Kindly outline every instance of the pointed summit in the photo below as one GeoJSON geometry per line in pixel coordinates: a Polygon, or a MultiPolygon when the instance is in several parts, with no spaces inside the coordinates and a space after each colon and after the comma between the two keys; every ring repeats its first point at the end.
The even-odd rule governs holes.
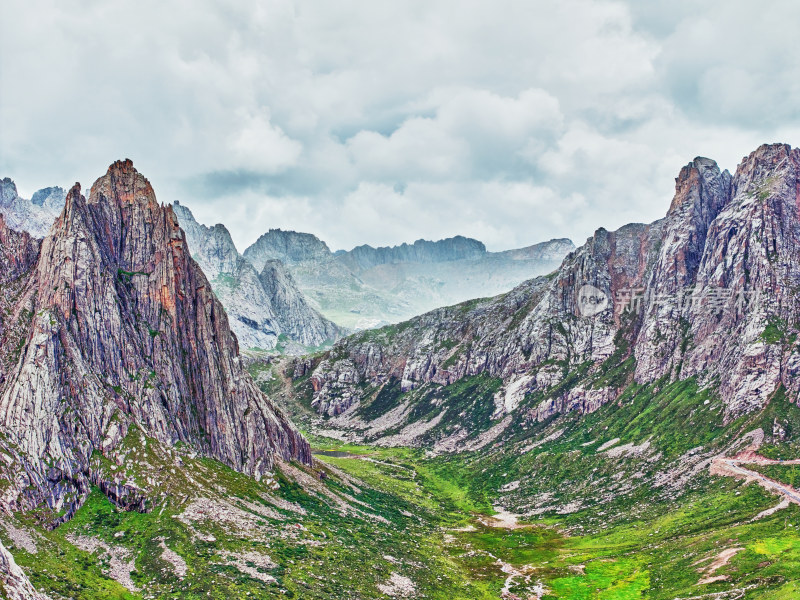
{"type": "Polygon", "coordinates": [[[29,318],[27,329],[19,343],[20,357],[0,388],[0,427],[24,471],[17,479],[17,505],[70,505],[60,519],[68,519],[84,498],[90,481],[115,492],[117,500],[131,506],[142,506],[146,490],[121,490],[125,483],[99,481],[90,461],[93,452],[112,453],[134,425],[162,444],[185,443],[237,470],[258,477],[272,471],[277,460],[310,461],[309,446],[296,429],[251,380],[240,363],[238,342],[229,327],[227,316],[201,269],[190,255],[173,209],[159,205],[149,183],[128,160],[115,162],[93,186],[87,202],[78,183],[70,190],[65,207],[42,246],[37,264],[14,311],[29,318]]]}

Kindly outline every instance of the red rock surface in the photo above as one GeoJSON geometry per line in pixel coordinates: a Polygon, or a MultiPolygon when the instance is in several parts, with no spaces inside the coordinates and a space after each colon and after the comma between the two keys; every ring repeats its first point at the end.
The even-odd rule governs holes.
{"type": "Polygon", "coordinates": [[[89,480],[113,490],[118,482],[95,482],[88,463],[93,450],[111,451],[134,424],[163,443],[184,442],[240,471],[259,477],[273,469],[277,459],[310,462],[310,447],[286,417],[257,388],[241,365],[238,346],[224,311],[203,274],[186,249],[185,237],[171,208],[158,203],[150,183],[127,161],[117,161],[92,187],[87,201],[77,183],[68,194],[65,209],[42,244],[35,270],[25,280],[24,291],[14,307],[15,313],[33,315],[24,333],[20,355],[0,389],[0,428],[8,441],[5,448],[26,466],[13,472],[14,486],[6,491],[5,503],[31,505],[46,501],[52,508],[68,502],[67,519],[87,490],[89,480]]]}

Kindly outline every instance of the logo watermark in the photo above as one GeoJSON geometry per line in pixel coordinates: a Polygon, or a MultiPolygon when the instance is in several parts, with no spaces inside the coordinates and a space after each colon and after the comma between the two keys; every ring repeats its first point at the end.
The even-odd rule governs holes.
{"type": "MultiPolygon", "coordinates": [[[[622,288],[614,293],[614,307],[621,307],[621,312],[638,312],[647,307],[658,309],[681,309],[689,307],[704,307],[716,313],[728,308],[739,312],[760,299],[761,293],[755,290],[735,290],[723,287],[711,286],[702,288],[694,286],[685,288],[669,293],[657,293],[644,287],[622,288]]],[[[596,287],[586,283],[578,290],[578,310],[581,316],[588,317],[595,316],[610,307],[608,294],[596,287]]]]}
{"type": "Polygon", "coordinates": [[[589,284],[585,284],[580,289],[578,293],[578,309],[581,315],[587,317],[593,316],[607,309],[609,305],[609,298],[607,294],[601,290],[589,284]]]}

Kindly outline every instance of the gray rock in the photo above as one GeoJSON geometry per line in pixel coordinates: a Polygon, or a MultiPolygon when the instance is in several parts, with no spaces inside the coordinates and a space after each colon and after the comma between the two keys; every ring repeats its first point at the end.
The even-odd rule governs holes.
{"type": "Polygon", "coordinates": [[[7,225],[13,229],[30,233],[33,237],[42,238],[47,234],[52,224],[63,208],[67,191],[59,187],[45,188],[34,193],[33,197],[30,201],[19,197],[15,183],[9,178],[5,178],[0,181],[0,213],[5,219],[7,225]]]}
{"type": "Polygon", "coordinates": [[[221,224],[209,227],[198,223],[188,208],[175,201],[173,209],[185,231],[190,251],[209,279],[215,293],[225,308],[231,322],[231,327],[243,347],[251,349],[274,349],[280,340],[287,338],[296,343],[284,348],[295,352],[333,342],[342,337],[344,330],[323,317],[309,305],[289,274],[270,259],[259,273],[253,265],[240,256],[227,229],[221,224]]]}

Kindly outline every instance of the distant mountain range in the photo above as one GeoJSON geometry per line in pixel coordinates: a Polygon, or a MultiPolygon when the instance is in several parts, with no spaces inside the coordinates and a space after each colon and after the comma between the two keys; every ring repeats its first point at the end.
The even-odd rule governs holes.
{"type": "Polygon", "coordinates": [[[6,177],[0,181],[0,213],[3,217],[7,226],[16,230],[23,230],[38,238],[44,237],[63,208],[67,191],[59,187],[51,187],[38,190],[30,200],[19,197],[15,182],[6,177]]]}
{"type": "MultiPolygon", "coordinates": [[[[473,298],[493,296],[508,291],[523,281],[553,271],[575,246],[570,240],[561,238],[505,252],[488,252],[482,242],[461,236],[435,241],[422,240],[393,247],[359,246],[349,251],[332,252],[326,243],[312,234],[270,229],[240,255],[226,227],[220,223],[211,227],[198,223],[189,208],[176,200],[173,206],[193,255],[200,264],[229,315],[232,328],[243,348],[298,353],[333,343],[349,330],[367,329],[404,320],[434,309],[473,298]]],[[[44,237],[64,205],[65,189],[53,187],[37,191],[31,200],[21,198],[12,179],[0,179],[0,212],[11,229],[23,230],[38,238],[44,237]]]]}
{"type": "Polygon", "coordinates": [[[306,349],[332,343],[341,337],[345,330],[323,317],[308,304],[284,265],[276,260],[265,261],[257,268],[240,256],[227,229],[221,223],[210,227],[199,224],[187,207],[175,201],[173,209],[186,235],[190,251],[209,279],[215,293],[225,307],[233,329],[244,349],[278,349],[297,353],[306,349]]]}
{"type": "Polygon", "coordinates": [[[258,269],[268,259],[277,259],[284,263],[310,301],[324,315],[338,324],[355,329],[365,329],[406,319],[439,307],[474,298],[491,296],[508,291],[523,281],[553,271],[575,246],[569,239],[557,239],[520,249],[503,252],[488,252],[481,241],[459,236],[434,242],[423,240],[398,246],[374,248],[367,245],[359,246],[350,251],[331,252],[327,244],[311,234],[271,229],[244,251],[243,256],[258,269]]]}

